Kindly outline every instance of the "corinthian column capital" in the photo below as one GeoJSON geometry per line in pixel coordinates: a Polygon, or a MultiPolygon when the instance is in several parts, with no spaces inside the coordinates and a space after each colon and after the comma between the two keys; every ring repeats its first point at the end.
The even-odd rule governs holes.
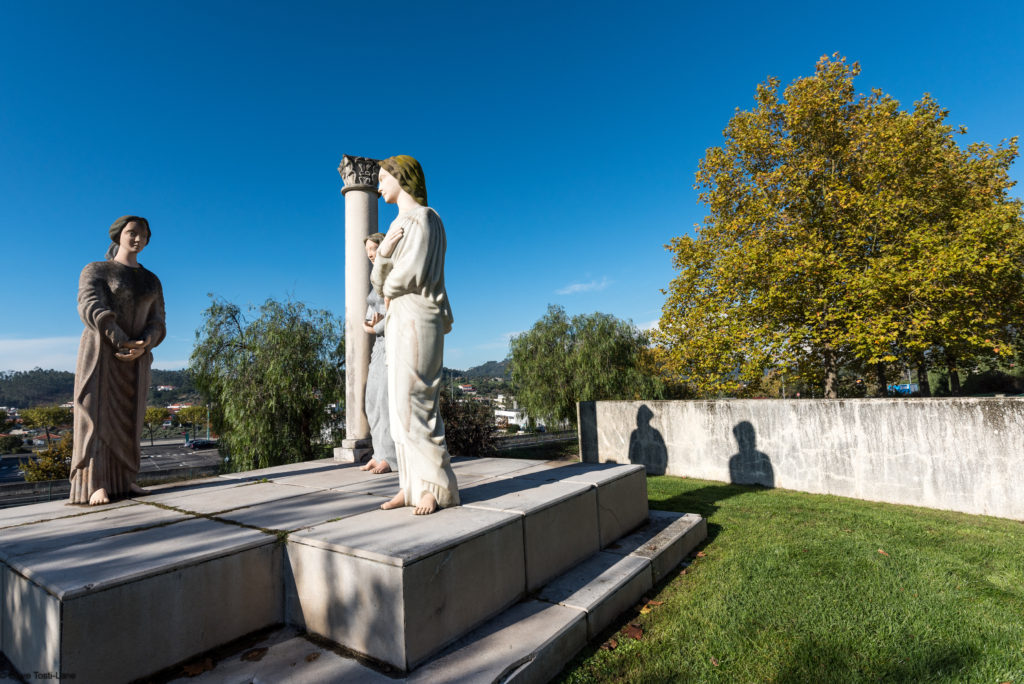
{"type": "Polygon", "coordinates": [[[376,191],[378,183],[378,175],[380,167],[379,160],[363,157],[344,155],[338,170],[344,183],[342,193],[358,188],[364,190],[371,189],[376,191]]]}

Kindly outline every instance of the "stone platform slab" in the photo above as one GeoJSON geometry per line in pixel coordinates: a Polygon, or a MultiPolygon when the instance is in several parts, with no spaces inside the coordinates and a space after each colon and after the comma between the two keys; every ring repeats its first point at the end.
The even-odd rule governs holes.
{"type": "Polygon", "coordinates": [[[454,459],[464,504],[429,516],[413,516],[411,508],[381,511],[378,506],[398,488],[395,475],[375,476],[332,460],[290,465],[154,489],[150,494],[99,509],[50,503],[0,511],[0,591],[3,596],[0,635],[3,652],[20,671],[74,673],[79,681],[129,682],[274,624],[291,624],[393,668],[411,681],[430,681],[426,672],[446,673],[459,682],[495,676],[517,681],[544,681],[593,634],[633,601],[636,586],[651,587],[663,566],[678,564],[679,548],[700,536],[700,517],[667,519],[647,512],[643,467],[563,464],[521,459],[454,459]],[[625,580],[608,580],[611,567],[630,570],[625,580]]]}

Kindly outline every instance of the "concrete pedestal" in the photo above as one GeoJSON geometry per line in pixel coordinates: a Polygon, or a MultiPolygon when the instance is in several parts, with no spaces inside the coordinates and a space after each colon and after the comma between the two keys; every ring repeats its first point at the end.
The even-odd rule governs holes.
{"type": "MultiPolygon", "coordinates": [[[[320,650],[318,665],[306,660],[319,681],[377,681],[384,675],[367,668],[367,661],[391,667],[387,675],[403,681],[544,681],[655,583],[707,534],[700,516],[646,512],[644,468],[627,465],[604,467],[497,458],[454,460],[453,466],[463,482],[463,505],[428,516],[413,516],[412,509],[378,510],[398,487],[394,474],[377,476],[328,460],[277,467],[169,487],[103,509],[48,503],[0,511],[0,591],[3,596],[0,635],[3,652],[21,672],[74,674],[77,681],[122,682],[142,678],[268,626],[283,624],[298,630],[274,642],[262,679],[280,681],[277,670],[294,652],[311,649],[301,631],[322,636],[370,660],[359,663],[320,650]],[[607,545],[601,540],[620,531],[624,533],[607,545]]],[[[249,672],[254,665],[233,660],[222,670],[214,669],[204,681],[223,681],[229,672],[249,672]]]]}

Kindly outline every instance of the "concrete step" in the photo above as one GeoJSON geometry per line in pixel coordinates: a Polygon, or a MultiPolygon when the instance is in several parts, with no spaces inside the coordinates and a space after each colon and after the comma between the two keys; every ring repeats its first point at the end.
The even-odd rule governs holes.
{"type": "Polygon", "coordinates": [[[706,535],[706,522],[698,515],[652,511],[649,523],[613,544],[611,549],[594,554],[588,561],[552,582],[534,599],[523,600],[463,637],[404,676],[382,671],[328,649],[287,628],[224,658],[200,677],[173,680],[174,684],[226,682],[230,684],[267,683],[303,684],[307,682],[407,682],[411,684],[434,684],[440,682],[456,684],[541,684],[550,680],[598,633],[637,603],[654,579],[646,570],[681,561],[706,535]]]}

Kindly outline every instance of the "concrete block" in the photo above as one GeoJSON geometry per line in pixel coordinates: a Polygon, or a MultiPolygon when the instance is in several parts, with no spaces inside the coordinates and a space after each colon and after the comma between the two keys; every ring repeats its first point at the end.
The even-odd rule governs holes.
{"type": "Polygon", "coordinates": [[[534,459],[521,459],[497,457],[463,457],[452,460],[452,468],[455,473],[460,485],[515,473],[528,468],[541,466],[545,461],[534,459]]]}
{"type": "Polygon", "coordinates": [[[351,482],[337,485],[329,488],[333,491],[349,493],[356,493],[390,499],[399,491],[399,479],[397,473],[389,473],[378,475],[374,475],[360,471],[362,478],[351,482]]]}
{"type": "MultiPolygon", "coordinates": [[[[332,469],[320,470],[312,472],[299,472],[274,475],[269,477],[274,483],[291,485],[321,490],[326,490],[341,487],[368,485],[376,478],[388,477],[388,475],[374,475],[365,471],[361,471],[356,464],[340,464],[336,463],[332,469]]],[[[394,479],[397,484],[397,474],[390,474],[394,479]]],[[[399,488],[395,485],[395,492],[399,488]]]]}
{"type": "Polygon", "coordinates": [[[600,540],[602,548],[635,529],[646,521],[648,515],[646,473],[643,465],[633,465],[573,463],[560,468],[533,469],[516,473],[518,477],[544,482],[584,483],[596,486],[599,517],[600,540]]]}
{"type": "Polygon", "coordinates": [[[57,546],[13,557],[6,562],[16,570],[63,600],[79,595],[97,591],[152,575],[274,542],[274,537],[257,531],[199,518],[194,518],[171,524],[91,540],[72,546],[57,546]]]}
{"type": "Polygon", "coordinates": [[[548,581],[599,550],[599,539],[596,489],[589,484],[577,483],[550,483],[513,477],[481,482],[463,489],[460,493],[464,507],[512,512],[523,516],[527,591],[534,591],[548,581]]]}
{"type": "Polygon", "coordinates": [[[618,555],[631,555],[646,558],[651,562],[652,578],[654,585],[659,582],[678,566],[681,561],[698,545],[707,538],[706,520],[699,515],[653,510],[649,513],[649,522],[633,533],[621,538],[603,550],[618,555]]]}
{"type": "Polygon", "coordinates": [[[62,672],[60,653],[60,630],[61,618],[60,601],[35,584],[14,572],[6,566],[0,565],[0,571],[3,575],[3,611],[1,617],[2,651],[18,672],[42,672],[51,673],[62,672]]]}
{"type": "Polygon", "coordinates": [[[248,481],[243,481],[218,477],[199,482],[188,482],[157,489],[150,489],[147,494],[133,497],[132,501],[137,503],[156,504],[178,507],[179,502],[189,501],[190,497],[194,501],[203,501],[213,505],[220,501],[225,494],[243,484],[252,484],[248,481]]]}
{"type": "Polygon", "coordinates": [[[262,529],[280,531],[291,531],[323,524],[328,521],[356,515],[377,509],[386,499],[382,497],[373,497],[360,494],[348,494],[331,491],[312,491],[303,488],[284,485],[263,484],[258,486],[297,489],[302,495],[276,499],[218,514],[218,518],[262,529]]]}
{"type": "Polygon", "coordinates": [[[288,539],[288,554],[297,608],[307,629],[404,672],[519,599],[525,592],[522,517],[511,513],[456,507],[427,516],[414,516],[410,508],[366,513],[294,533],[288,539]]]}
{"type": "Polygon", "coordinates": [[[249,645],[243,651],[216,663],[215,668],[196,677],[188,677],[172,680],[171,684],[321,684],[327,682],[350,682],[362,684],[395,684],[396,680],[372,669],[351,658],[346,658],[322,647],[297,634],[291,629],[282,629],[273,633],[271,637],[249,645]],[[259,660],[243,659],[242,655],[263,648],[268,649],[259,660]]]}
{"type": "Polygon", "coordinates": [[[107,591],[86,594],[64,603],[62,663],[67,671],[90,673],[85,681],[128,681],[151,673],[281,620],[281,546],[268,544],[135,582],[120,585],[107,591]],[[105,644],[102,649],[95,648],[97,643],[105,644]]]}
{"type": "Polygon", "coordinates": [[[18,574],[8,569],[5,584],[4,651],[18,669],[73,673],[80,681],[130,681],[281,620],[281,550],[274,537],[256,531],[203,519],[192,519],[84,541],[74,545],[35,549],[9,560],[18,574]],[[40,634],[47,634],[44,649],[38,640],[40,634]]]}
{"type": "Polygon", "coordinates": [[[297,475],[333,470],[339,467],[346,467],[337,462],[332,458],[329,458],[281,465],[255,470],[221,474],[220,478],[238,480],[249,480],[272,479],[278,476],[283,476],[288,474],[297,475]]]}
{"type": "Polygon", "coordinates": [[[452,684],[477,684],[483,682],[500,682],[504,684],[546,683],[560,672],[563,666],[587,643],[586,614],[575,609],[538,601],[526,601],[516,605],[458,641],[438,656],[411,673],[407,680],[411,684],[432,684],[437,681],[452,684]]]}
{"type": "Polygon", "coordinates": [[[60,518],[93,514],[132,504],[131,500],[123,500],[101,507],[93,507],[68,504],[65,499],[0,509],[0,530],[21,525],[60,518]]]}
{"type": "Polygon", "coordinates": [[[136,504],[99,510],[91,514],[60,518],[9,528],[2,533],[4,542],[0,549],[0,560],[9,561],[18,557],[58,547],[77,547],[88,542],[133,531],[188,519],[187,515],[155,507],[136,504]]]}
{"type": "Polygon", "coordinates": [[[601,551],[546,586],[536,597],[540,600],[587,612],[588,639],[595,637],[618,616],[636,603],[653,586],[649,560],[636,556],[621,556],[601,551]]]}
{"type": "Polygon", "coordinates": [[[187,490],[182,492],[166,492],[138,499],[145,503],[157,503],[193,513],[205,515],[217,514],[236,509],[307,494],[309,490],[301,487],[254,481],[245,482],[230,481],[214,489],[187,490]]]}

